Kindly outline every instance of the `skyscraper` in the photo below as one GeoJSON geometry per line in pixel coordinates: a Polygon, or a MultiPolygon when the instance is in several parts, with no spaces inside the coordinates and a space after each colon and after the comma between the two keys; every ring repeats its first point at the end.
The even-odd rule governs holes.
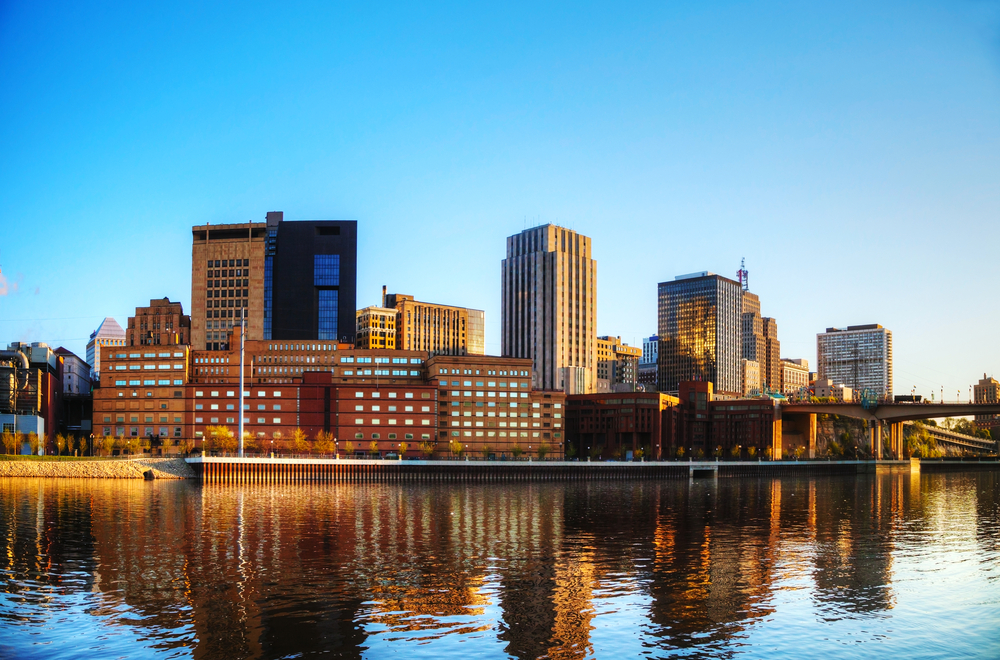
{"type": "Polygon", "coordinates": [[[228,330],[247,318],[247,339],[314,339],[353,342],[355,331],[356,261],[357,222],[353,221],[283,221],[283,212],[267,212],[266,222],[196,226],[192,228],[192,344],[196,349],[223,350],[228,330]]]}
{"type": "Polygon", "coordinates": [[[102,348],[110,346],[124,346],[126,342],[126,333],[113,317],[106,317],[98,328],[91,335],[86,349],[87,361],[92,371],[91,378],[96,380],[100,373],[102,348]]]}
{"type": "Polygon", "coordinates": [[[658,390],[668,392],[677,391],[680,381],[712,381],[715,392],[738,395],[742,393],[743,365],[742,323],[743,319],[743,290],[738,282],[707,272],[676,276],[674,281],[663,282],[658,285],[658,333],[660,340],[658,359],[658,390]]]}
{"type": "Polygon", "coordinates": [[[396,330],[396,347],[402,350],[426,350],[432,355],[485,355],[485,340],[484,336],[485,316],[484,311],[449,305],[416,301],[412,295],[394,293],[385,295],[384,306],[397,309],[396,330]]]}
{"type": "Polygon", "coordinates": [[[778,337],[776,319],[769,317],[762,317],[763,336],[765,348],[763,361],[760,368],[762,381],[771,392],[781,392],[783,387],[782,380],[782,370],[780,354],[780,344],[778,337]]]}
{"type": "Polygon", "coordinates": [[[818,379],[829,379],[835,383],[849,386],[859,394],[867,388],[880,397],[891,397],[893,393],[892,332],[877,324],[849,326],[845,329],[827,328],[826,332],[817,334],[818,379]]]}
{"type": "Polygon", "coordinates": [[[548,224],[507,237],[506,257],[502,262],[502,352],[504,356],[533,359],[533,386],[537,389],[556,389],[576,394],[594,391],[596,375],[596,262],[591,256],[591,239],[568,229],[548,224]]]}

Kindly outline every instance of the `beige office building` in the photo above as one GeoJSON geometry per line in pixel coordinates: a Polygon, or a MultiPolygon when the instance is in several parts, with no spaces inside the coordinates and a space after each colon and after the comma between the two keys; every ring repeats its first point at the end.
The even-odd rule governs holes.
{"type": "Polygon", "coordinates": [[[574,390],[594,391],[596,382],[596,262],[591,256],[591,239],[568,229],[549,224],[527,230],[507,238],[506,258],[502,262],[502,334],[501,349],[504,356],[533,359],[533,384],[536,389],[567,391],[567,378],[572,378],[574,390]]]}
{"type": "Polygon", "coordinates": [[[223,350],[230,330],[245,315],[247,319],[247,339],[254,340],[263,339],[265,242],[267,231],[267,223],[241,223],[237,224],[201,225],[192,227],[191,343],[195,350],[223,350]]]}
{"type": "Polygon", "coordinates": [[[808,360],[804,359],[785,359],[784,357],[781,361],[782,371],[782,393],[786,395],[794,394],[809,386],[810,380],[810,376],[808,360]]]}
{"type": "Polygon", "coordinates": [[[432,355],[485,355],[485,318],[482,310],[417,301],[409,294],[384,294],[383,307],[396,310],[395,330],[396,334],[396,346],[401,350],[418,350],[425,351],[432,355]]]}
{"type": "Polygon", "coordinates": [[[356,332],[355,347],[365,349],[386,349],[395,350],[397,346],[396,342],[397,332],[396,324],[397,318],[397,310],[374,306],[370,306],[356,311],[356,332]]]}
{"type": "MultiPolygon", "coordinates": [[[[984,373],[983,378],[974,387],[974,402],[978,404],[993,404],[1000,403],[1000,382],[984,373]]],[[[978,430],[987,430],[991,431],[993,438],[1000,441],[1000,435],[998,431],[1000,427],[1000,416],[993,414],[975,415],[975,425],[978,430]]]]}
{"type": "Polygon", "coordinates": [[[644,351],[640,348],[630,346],[622,342],[620,337],[612,336],[601,336],[596,339],[597,365],[597,375],[596,388],[597,392],[635,391],[638,381],[638,367],[644,351]]]}

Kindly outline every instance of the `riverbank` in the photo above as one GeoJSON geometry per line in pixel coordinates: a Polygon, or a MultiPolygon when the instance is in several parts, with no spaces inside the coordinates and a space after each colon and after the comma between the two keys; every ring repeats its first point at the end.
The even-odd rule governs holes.
{"type": "Polygon", "coordinates": [[[18,460],[4,460],[0,456],[0,478],[7,477],[80,478],[117,479],[143,479],[143,473],[151,469],[156,479],[194,479],[196,475],[189,465],[181,458],[91,459],[87,458],[54,460],[42,460],[46,457],[18,457],[18,460]]]}

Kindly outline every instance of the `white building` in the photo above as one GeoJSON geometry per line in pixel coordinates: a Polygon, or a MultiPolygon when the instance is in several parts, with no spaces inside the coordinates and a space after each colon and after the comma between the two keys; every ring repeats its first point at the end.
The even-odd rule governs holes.
{"type": "Polygon", "coordinates": [[[118,347],[126,345],[126,333],[113,317],[106,317],[97,329],[91,335],[86,349],[87,353],[87,362],[90,366],[92,371],[92,377],[95,381],[100,374],[101,352],[102,347],[118,347]]]}
{"type": "Polygon", "coordinates": [[[818,380],[828,379],[836,383],[842,383],[858,393],[868,389],[881,398],[891,398],[893,393],[892,332],[877,324],[849,326],[845,329],[827,328],[826,332],[817,334],[818,380]]]}
{"type": "Polygon", "coordinates": [[[782,393],[786,395],[795,394],[810,384],[810,376],[808,360],[804,359],[790,359],[782,358],[781,362],[782,370],[782,393]]]}

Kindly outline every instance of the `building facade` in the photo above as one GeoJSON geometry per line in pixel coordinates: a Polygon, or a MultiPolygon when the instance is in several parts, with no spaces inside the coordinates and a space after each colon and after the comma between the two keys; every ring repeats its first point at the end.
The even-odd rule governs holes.
{"type": "Polygon", "coordinates": [[[642,357],[642,350],[637,347],[630,346],[622,342],[620,337],[608,336],[603,336],[596,339],[597,364],[597,381],[596,388],[598,392],[622,392],[635,391],[638,384],[638,374],[639,362],[642,357]]]}
{"type": "Polygon", "coordinates": [[[372,349],[389,349],[394,350],[397,346],[396,342],[397,336],[397,310],[373,306],[369,306],[357,311],[356,316],[356,333],[355,346],[359,348],[372,349]]]}
{"type": "Polygon", "coordinates": [[[427,351],[431,355],[485,355],[485,313],[481,310],[416,301],[411,295],[394,293],[385,295],[383,306],[396,309],[396,346],[402,349],[427,351]]]}
{"type": "Polygon", "coordinates": [[[316,339],[354,342],[355,320],[357,223],[353,221],[284,221],[282,212],[267,212],[266,222],[198,226],[192,227],[192,346],[198,350],[219,350],[222,337],[245,317],[247,324],[247,337],[251,339],[316,339]]]}
{"type": "Polygon", "coordinates": [[[191,318],[184,314],[181,303],[171,301],[167,298],[150,300],[150,306],[137,308],[135,316],[129,318],[126,333],[126,346],[156,346],[189,345],[191,333],[191,318]]]}
{"type": "Polygon", "coordinates": [[[794,394],[808,388],[810,383],[810,376],[808,360],[804,359],[783,359],[781,360],[782,372],[782,393],[786,395],[794,394]]]}
{"type": "Polygon", "coordinates": [[[96,380],[100,372],[101,350],[106,347],[118,347],[125,346],[127,341],[125,332],[114,318],[106,317],[99,326],[90,336],[86,349],[87,361],[92,371],[91,378],[96,380]]]}
{"type": "Polygon", "coordinates": [[[813,386],[813,392],[815,397],[832,399],[838,402],[852,402],[854,399],[854,392],[852,388],[843,384],[837,383],[829,379],[825,379],[821,378],[816,380],[813,386]]]}
{"type": "Polygon", "coordinates": [[[666,392],[676,392],[681,381],[712,381],[720,392],[739,395],[743,392],[742,374],[743,344],[742,340],[743,290],[738,282],[706,272],[677,276],[673,281],[658,284],[658,334],[660,338],[658,373],[658,390],[666,392]]]}
{"type": "Polygon", "coordinates": [[[892,332],[877,324],[849,326],[845,329],[827,328],[826,332],[817,334],[818,379],[828,379],[836,383],[846,385],[858,393],[870,389],[877,397],[891,399],[893,391],[892,332]]]}
{"type": "Polygon", "coordinates": [[[780,343],[778,339],[777,324],[775,319],[770,317],[762,317],[762,326],[765,350],[764,354],[764,360],[761,364],[761,376],[764,386],[771,392],[779,392],[783,390],[782,378],[783,374],[780,355],[780,343]]]}
{"type": "Polygon", "coordinates": [[[573,231],[553,225],[543,225],[507,238],[506,257],[502,262],[502,354],[507,357],[532,359],[534,384],[537,389],[567,391],[582,385],[583,391],[593,391],[596,375],[596,315],[597,273],[596,262],[591,255],[591,239],[573,231]]]}
{"type": "MultiPolygon", "coordinates": [[[[993,404],[1000,403],[1000,382],[984,373],[983,378],[974,387],[974,403],[993,404]]],[[[976,430],[989,430],[994,439],[1000,442],[1000,416],[993,414],[987,415],[976,415],[974,419],[976,430]]]]}
{"type": "Polygon", "coordinates": [[[55,352],[61,359],[61,409],[58,428],[59,432],[76,436],[90,435],[92,420],[92,388],[91,367],[87,362],[64,347],[58,347],[55,352]]]}
{"type": "Polygon", "coordinates": [[[754,360],[743,359],[743,396],[758,396],[761,392],[761,379],[760,364],[754,360]]]}
{"type": "Polygon", "coordinates": [[[264,268],[266,223],[249,223],[193,226],[192,235],[191,345],[198,350],[218,349],[228,330],[245,318],[247,325],[247,336],[258,339],[263,336],[264,302],[264,268]]]}

